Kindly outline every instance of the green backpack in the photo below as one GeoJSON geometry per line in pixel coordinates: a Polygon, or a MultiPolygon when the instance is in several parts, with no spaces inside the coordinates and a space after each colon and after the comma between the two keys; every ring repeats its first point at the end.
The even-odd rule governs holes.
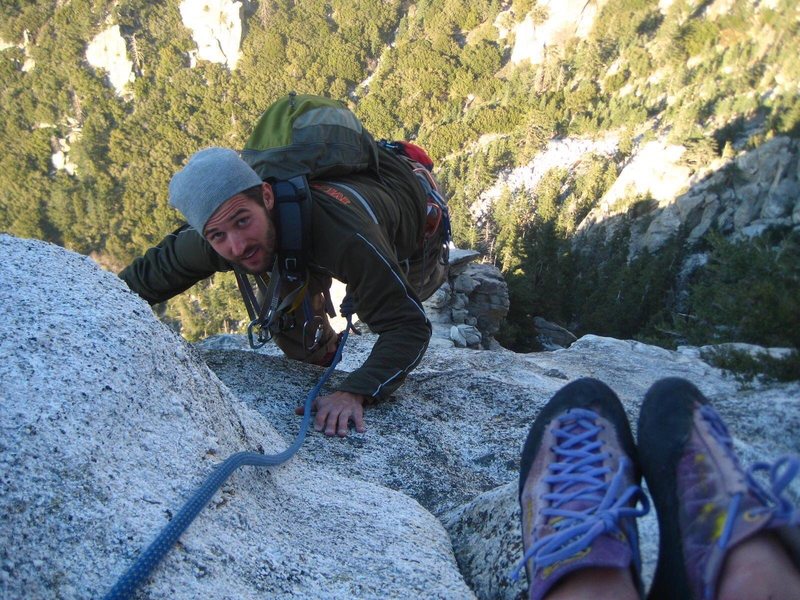
{"type": "MultiPolygon", "coordinates": [[[[268,341],[274,332],[301,325],[294,313],[302,304],[304,345],[310,352],[321,337],[321,320],[315,317],[305,294],[305,286],[295,286],[293,292],[279,300],[281,282],[294,284],[307,282],[308,254],[311,243],[311,199],[308,180],[341,176],[368,170],[379,175],[378,144],[353,113],[337,101],[311,95],[298,95],[293,92],[268,107],[257,122],[240,156],[265,181],[270,181],[275,199],[274,218],[277,236],[276,261],[268,281],[259,275],[252,276],[234,267],[238,284],[251,319],[247,333],[252,347],[256,348],[268,341]],[[250,280],[251,276],[255,281],[255,289],[250,280]]],[[[430,173],[432,162],[421,149],[404,142],[391,143],[382,141],[381,146],[409,159],[415,166],[410,166],[429,198],[429,219],[432,207],[441,222],[444,248],[449,240],[449,221],[446,204],[438,192],[430,173]]],[[[330,316],[336,315],[330,299],[326,294],[326,310],[330,316]]],[[[356,195],[374,219],[368,201],[356,195]]]]}
{"type": "Polygon", "coordinates": [[[304,176],[309,179],[346,175],[350,173],[367,170],[378,170],[378,152],[375,140],[352,112],[337,101],[313,95],[298,95],[293,92],[268,107],[259,119],[241,154],[243,160],[249,164],[263,180],[285,180],[298,176],[304,176]]]}
{"type": "MultiPolygon", "coordinates": [[[[309,179],[340,176],[367,170],[378,173],[378,148],[376,142],[353,113],[337,101],[313,95],[299,95],[293,92],[268,107],[257,122],[241,153],[242,158],[263,180],[271,182],[275,199],[274,217],[277,235],[277,255],[272,275],[267,282],[260,276],[252,276],[260,293],[256,292],[247,274],[235,268],[236,278],[251,320],[248,330],[249,343],[254,349],[267,342],[274,331],[291,327],[295,319],[293,312],[298,300],[302,300],[304,344],[307,336],[315,345],[322,329],[306,332],[308,324],[316,322],[303,287],[298,287],[279,302],[278,293],[282,281],[293,283],[306,281],[311,222],[311,198],[308,183],[309,179]]],[[[331,317],[335,315],[330,299],[326,294],[326,310],[331,317]]]]}

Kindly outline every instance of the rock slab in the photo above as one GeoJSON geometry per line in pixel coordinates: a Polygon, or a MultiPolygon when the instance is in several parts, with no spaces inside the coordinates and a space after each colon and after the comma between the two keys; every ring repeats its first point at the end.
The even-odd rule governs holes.
{"type": "MultiPolygon", "coordinates": [[[[88,259],[44,243],[0,236],[4,260],[0,269],[0,305],[5,316],[0,337],[0,424],[0,587],[7,598],[97,598],[105,594],[218,462],[241,449],[276,453],[286,447],[294,433],[283,439],[258,412],[239,401],[209,370],[196,352],[155,319],[147,305],[128,291],[118,278],[102,271],[88,259]]],[[[457,569],[447,534],[438,520],[407,496],[371,483],[337,476],[305,451],[289,463],[275,469],[245,467],[231,477],[154,572],[140,596],[155,598],[278,598],[473,597],[457,569]]]]}

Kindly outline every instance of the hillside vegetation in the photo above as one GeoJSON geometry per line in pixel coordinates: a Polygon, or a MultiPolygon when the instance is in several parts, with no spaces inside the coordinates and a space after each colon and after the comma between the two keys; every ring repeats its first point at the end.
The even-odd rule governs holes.
{"type": "MultiPolygon", "coordinates": [[[[329,96],[348,103],[377,137],[413,139],[428,149],[450,198],[456,244],[479,249],[503,271],[510,285],[512,308],[502,342],[519,351],[536,347],[531,317],[539,314],[577,330],[626,337],[644,337],[660,343],[738,341],[797,347],[800,328],[800,239],[789,227],[770,231],[765,238],[736,241],[711,232],[688,247],[683,231],[656,253],[630,254],[630,223],[649,208],[649,198],[627,198],[621,224],[610,239],[574,241],[581,225],[641,143],[659,137],[686,148],[681,160],[693,172],[760,147],[774,136],[800,137],[800,14],[794,0],[647,1],[613,0],[586,3],[596,14],[587,32],[563,32],[544,46],[541,59],[512,61],[516,26],[527,18],[534,30],[554,17],[560,3],[530,0],[430,0],[412,3],[395,0],[261,0],[242,9],[244,33],[236,69],[189,57],[196,47],[175,0],[71,0],[61,3],[13,0],[3,3],[0,37],[9,46],[0,52],[0,133],[5,151],[0,156],[0,231],[49,240],[95,257],[110,268],[120,268],[179,224],[179,216],[165,203],[168,180],[191,153],[209,144],[240,148],[257,116],[271,101],[292,90],[329,96]],[[615,153],[586,155],[579,163],[549,170],[533,189],[507,189],[485,209],[476,208],[481,195],[508,169],[528,165],[554,137],[615,138],[615,153]],[[103,72],[86,63],[87,44],[111,23],[120,25],[135,79],[120,96],[103,72]],[[707,265],[679,282],[685,258],[701,251],[707,265]],[[70,170],[54,168],[53,155],[67,146],[70,170]],[[755,283],[731,286],[731,279],[755,283]]],[[[245,316],[230,278],[219,277],[170,302],[166,312],[190,339],[239,328],[245,316]]]]}

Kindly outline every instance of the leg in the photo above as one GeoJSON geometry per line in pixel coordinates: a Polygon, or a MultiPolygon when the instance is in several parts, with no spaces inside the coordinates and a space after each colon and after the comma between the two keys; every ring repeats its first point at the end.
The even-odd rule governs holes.
{"type": "Polygon", "coordinates": [[[586,568],[566,575],[546,596],[546,600],[635,600],[641,597],[637,589],[630,569],[609,568],[586,568]]]}
{"type": "Polygon", "coordinates": [[[535,600],[558,598],[635,598],[641,596],[640,562],[635,518],[647,512],[647,501],[638,485],[639,478],[632,435],[623,408],[612,391],[598,380],[584,379],[567,385],[555,395],[534,422],[523,449],[520,472],[519,494],[522,511],[522,528],[525,556],[518,570],[525,566],[530,584],[530,599],[535,600]],[[635,508],[640,499],[646,508],[635,508]]]}
{"type": "MultiPolygon", "coordinates": [[[[727,596],[736,580],[728,577],[742,574],[740,562],[759,555],[770,565],[794,563],[792,570],[796,572],[800,552],[790,562],[787,550],[794,547],[800,550],[800,514],[781,494],[798,470],[797,459],[784,458],[774,465],[757,465],[757,469],[771,469],[773,480],[772,489],[766,489],[741,468],[726,427],[703,395],[690,382],[673,378],[657,382],[646,395],[639,422],[639,448],[641,465],[658,514],[660,533],[659,561],[650,595],[651,599],[674,598],[714,600],[724,593],[726,598],[762,598],[763,587],[746,594],[745,582],[727,596]],[[771,543],[779,536],[787,545],[771,543]]],[[[783,586],[790,581],[785,572],[775,580],[783,586]]]]}
{"type": "Polygon", "coordinates": [[[449,248],[444,242],[440,231],[436,236],[424,240],[422,247],[409,259],[406,276],[407,280],[422,301],[426,300],[431,296],[447,281],[449,269],[449,248]]]}
{"type": "Polygon", "coordinates": [[[743,598],[750,600],[791,600],[800,598],[800,572],[778,537],[771,533],[762,533],[746,540],[733,548],[726,558],[719,580],[717,600],[737,600],[743,598]]]}

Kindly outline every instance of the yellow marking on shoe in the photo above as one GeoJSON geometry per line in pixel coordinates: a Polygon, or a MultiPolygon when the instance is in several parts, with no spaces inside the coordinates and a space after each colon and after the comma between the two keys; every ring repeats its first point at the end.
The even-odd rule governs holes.
{"type": "Polygon", "coordinates": [[[727,519],[727,511],[721,511],[717,516],[715,520],[712,540],[715,541],[721,537],[724,530],[727,519]]]}
{"type": "Polygon", "coordinates": [[[531,502],[526,502],[524,508],[526,521],[529,523],[533,521],[533,503],[531,502]]]}
{"type": "Polygon", "coordinates": [[[703,508],[702,508],[700,516],[704,519],[708,519],[708,518],[712,517],[717,507],[712,501],[708,503],[704,504],[703,508]]]}
{"type": "Polygon", "coordinates": [[[572,556],[565,559],[547,567],[542,570],[542,578],[546,579],[558,568],[562,566],[570,563],[580,559],[586,556],[590,553],[590,548],[586,548],[572,556]]]}

